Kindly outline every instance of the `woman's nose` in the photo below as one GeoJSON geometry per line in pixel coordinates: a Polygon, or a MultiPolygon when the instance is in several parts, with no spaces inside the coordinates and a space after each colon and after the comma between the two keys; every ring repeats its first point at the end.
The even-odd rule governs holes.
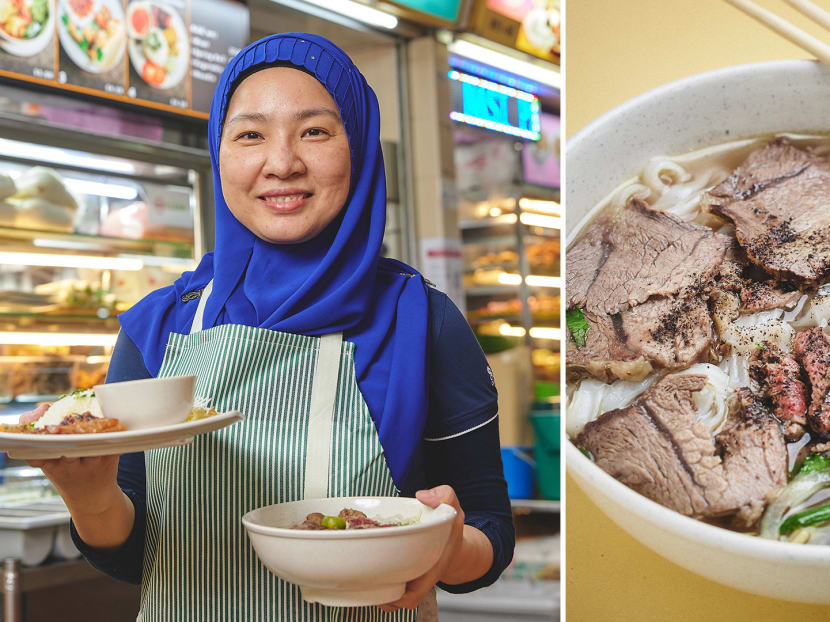
{"type": "Polygon", "coordinates": [[[275,144],[269,146],[262,171],[265,176],[275,176],[279,178],[289,178],[305,172],[306,168],[301,156],[291,145],[283,143],[275,144]]]}

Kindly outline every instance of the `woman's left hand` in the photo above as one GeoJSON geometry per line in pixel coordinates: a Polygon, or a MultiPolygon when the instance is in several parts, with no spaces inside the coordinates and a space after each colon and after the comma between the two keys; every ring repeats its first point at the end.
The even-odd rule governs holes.
{"type": "Polygon", "coordinates": [[[415,497],[426,505],[435,508],[442,503],[449,505],[456,510],[456,514],[449,539],[438,562],[423,575],[407,583],[406,590],[402,597],[396,601],[378,606],[384,611],[390,612],[402,608],[416,608],[437,582],[441,581],[451,571],[452,561],[460,558],[459,552],[464,542],[464,520],[465,516],[454,490],[450,485],[442,485],[431,489],[418,491],[415,497]]]}

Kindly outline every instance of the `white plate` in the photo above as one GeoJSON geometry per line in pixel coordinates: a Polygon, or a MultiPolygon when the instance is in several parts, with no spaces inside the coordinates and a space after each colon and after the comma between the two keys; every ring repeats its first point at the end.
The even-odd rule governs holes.
{"type": "MultiPolygon", "coordinates": [[[[57,20],[59,37],[62,48],[76,65],[85,71],[92,73],[100,73],[108,71],[118,64],[123,57],[126,39],[126,30],[124,13],[119,0],[103,0],[102,5],[108,7],[113,18],[121,22],[123,41],[115,53],[99,62],[91,60],[86,52],[84,52],[70,34],[62,19],[57,20]]],[[[71,20],[71,14],[65,6],[60,6],[61,15],[68,14],[71,20]]]]}
{"type": "MultiPolygon", "coordinates": [[[[149,9],[154,5],[172,15],[171,26],[176,32],[179,43],[179,54],[172,72],[167,73],[165,80],[158,86],[147,83],[151,87],[164,90],[173,88],[180,83],[187,73],[189,58],[189,41],[184,22],[178,12],[168,5],[158,2],[146,2],[145,4],[149,9]]],[[[137,74],[142,77],[144,65],[147,60],[141,48],[141,40],[129,37],[128,47],[130,60],[137,74]]]]}
{"type": "Polygon", "coordinates": [[[26,57],[33,56],[41,52],[52,40],[52,34],[54,30],[56,9],[55,4],[55,0],[48,0],[49,9],[49,13],[46,24],[40,33],[32,39],[17,39],[4,34],[0,40],[0,47],[8,53],[18,56],[26,57]]]}
{"type": "Polygon", "coordinates": [[[0,433],[0,451],[6,451],[12,459],[46,459],[64,457],[81,457],[105,455],[114,455],[182,445],[192,442],[194,436],[223,428],[243,418],[242,414],[236,410],[200,420],[162,427],[142,430],[88,434],[59,434],[53,435],[41,434],[0,433]]]}

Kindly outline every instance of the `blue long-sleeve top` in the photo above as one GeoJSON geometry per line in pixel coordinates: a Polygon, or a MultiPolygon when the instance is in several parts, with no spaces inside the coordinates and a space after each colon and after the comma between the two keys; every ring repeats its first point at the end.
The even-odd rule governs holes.
{"type": "MultiPolygon", "coordinates": [[[[498,430],[496,387],[484,355],[463,315],[445,294],[430,287],[430,371],[429,376],[430,404],[424,440],[410,477],[402,492],[412,497],[417,489],[445,484],[453,486],[465,515],[465,523],[482,530],[493,546],[493,563],[488,572],[477,580],[457,585],[438,584],[445,590],[455,593],[468,592],[492,584],[511,561],[515,540],[511,509],[502,468],[498,430]]],[[[145,542],[147,509],[144,453],[140,452],[121,455],[118,471],[118,484],[135,505],[135,521],[128,539],[118,549],[94,549],[83,543],[72,523],[71,531],[74,542],[84,556],[94,567],[114,578],[140,584],[145,542]]],[[[139,349],[122,330],[119,335],[108,370],[107,382],[116,382],[150,377],[139,349]]]]}

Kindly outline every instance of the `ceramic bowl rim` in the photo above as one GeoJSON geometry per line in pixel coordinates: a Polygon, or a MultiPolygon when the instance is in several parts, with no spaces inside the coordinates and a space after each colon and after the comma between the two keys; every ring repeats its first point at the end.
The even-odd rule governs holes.
{"type": "Polygon", "coordinates": [[[247,512],[241,519],[243,524],[248,531],[277,539],[287,538],[292,539],[301,539],[313,541],[332,540],[340,541],[344,540],[386,538],[432,530],[455,519],[457,513],[455,509],[444,503],[440,504],[437,508],[432,508],[414,499],[406,497],[363,496],[337,497],[327,498],[319,501],[336,501],[341,500],[345,503],[362,499],[380,499],[386,501],[394,499],[410,499],[418,502],[423,507],[431,510],[438,515],[434,520],[407,525],[377,529],[334,530],[304,530],[264,525],[256,521],[253,515],[258,512],[280,506],[296,505],[310,503],[315,500],[302,500],[268,505],[247,512]]]}

